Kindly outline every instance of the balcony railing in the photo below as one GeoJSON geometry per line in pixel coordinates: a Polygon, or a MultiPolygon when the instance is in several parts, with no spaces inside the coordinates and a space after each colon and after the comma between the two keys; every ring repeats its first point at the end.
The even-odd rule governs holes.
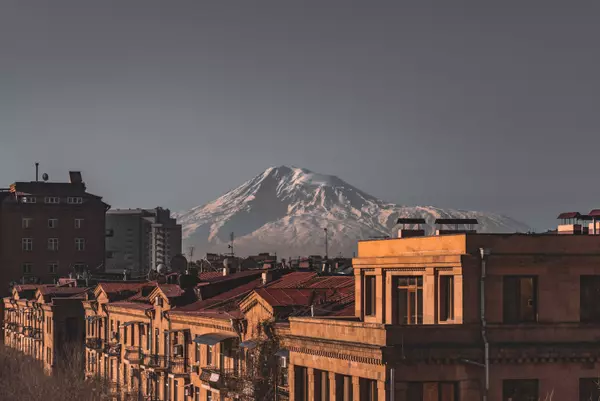
{"type": "Polygon", "coordinates": [[[167,364],[167,359],[164,355],[150,354],[144,354],[143,357],[143,364],[149,367],[156,369],[165,369],[168,367],[167,364]]]}
{"type": "Polygon", "coordinates": [[[261,379],[259,378],[254,378],[240,374],[239,370],[221,369],[214,367],[203,367],[200,376],[200,380],[210,387],[232,394],[241,396],[254,397],[255,385],[259,383],[261,379]]]}
{"type": "Polygon", "coordinates": [[[177,356],[176,356],[171,359],[170,365],[170,369],[172,373],[177,374],[186,374],[190,373],[191,369],[189,365],[189,361],[187,357],[177,356]]]}
{"type": "Polygon", "coordinates": [[[119,344],[109,344],[106,348],[106,352],[108,355],[109,356],[113,357],[118,356],[116,357],[120,356],[121,352],[121,345],[119,344]]]}
{"type": "Polygon", "coordinates": [[[130,347],[126,347],[124,358],[130,362],[131,363],[138,364],[141,362],[142,358],[142,354],[140,350],[140,347],[134,346],[128,346],[130,347]]]}
{"type": "Polygon", "coordinates": [[[96,337],[89,337],[91,338],[87,338],[85,344],[88,349],[96,350],[100,350],[103,349],[104,343],[105,342],[101,339],[96,337]]]}

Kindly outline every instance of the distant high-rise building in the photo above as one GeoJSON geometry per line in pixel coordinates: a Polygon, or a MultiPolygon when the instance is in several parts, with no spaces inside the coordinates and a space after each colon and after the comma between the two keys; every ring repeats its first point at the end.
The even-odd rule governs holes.
{"type": "Polygon", "coordinates": [[[106,216],[106,224],[108,235],[106,239],[106,271],[118,272],[126,269],[135,275],[145,274],[151,269],[156,270],[161,264],[168,268],[173,257],[182,253],[182,227],[172,218],[169,210],[158,207],[153,209],[118,209],[109,211],[106,216]]]}
{"type": "Polygon", "coordinates": [[[27,283],[52,283],[56,278],[73,273],[101,269],[104,262],[105,248],[105,213],[110,206],[103,202],[101,197],[91,194],[87,191],[80,172],[70,172],[70,182],[49,182],[47,174],[43,174],[43,181],[15,182],[7,189],[0,190],[0,278],[0,293],[7,296],[10,282],[27,283]]]}

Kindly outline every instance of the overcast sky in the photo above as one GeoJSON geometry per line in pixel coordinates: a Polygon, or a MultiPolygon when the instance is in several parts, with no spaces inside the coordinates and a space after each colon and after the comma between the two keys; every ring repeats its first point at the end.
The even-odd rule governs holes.
{"type": "Polygon", "coordinates": [[[272,165],[290,164],[340,177],[368,193],[393,202],[502,212],[542,229],[552,226],[558,212],[600,207],[600,133],[600,2],[544,1],[429,1],[171,1],[0,0],[0,186],[34,178],[34,161],[55,180],[67,180],[69,168],[82,170],[90,191],[102,196],[114,207],[151,207],[161,205],[177,211],[210,201],[272,165]]]}

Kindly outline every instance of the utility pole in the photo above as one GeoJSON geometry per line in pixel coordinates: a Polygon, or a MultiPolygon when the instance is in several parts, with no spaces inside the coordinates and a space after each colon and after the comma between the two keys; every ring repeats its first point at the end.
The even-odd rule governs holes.
{"type": "Polygon", "coordinates": [[[327,261],[328,257],[328,229],[326,228],[324,228],[325,238],[325,258],[327,261]]]}
{"type": "Polygon", "coordinates": [[[188,269],[190,268],[193,262],[193,256],[195,248],[194,246],[190,246],[188,249],[189,258],[188,263],[188,269]]]}

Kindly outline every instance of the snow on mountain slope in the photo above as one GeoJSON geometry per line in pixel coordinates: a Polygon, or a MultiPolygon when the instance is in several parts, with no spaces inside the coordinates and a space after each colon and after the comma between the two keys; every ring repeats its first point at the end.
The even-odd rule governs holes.
{"type": "Polygon", "coordinates": [[[235,232],[235,250],[237,254],[252,254],[260,252],[275,252],[284,257],[324,253],[324,227],[329,231],[329,255],[352,256],[358,240],[381,236],[391,235],[398,217],[424,217],[430,226],[437,217],[478,218],[480,232],[526,232],[529,227],[508,217],[490,213],[444,209],[420,206],[408,207],[384,202],[355,188],[337,177],[315,173],[306,169],[287,166],[269,168],[262,173],[212,202],[175,215],[182,226],[186,246],[194,245],[199,255],[208,252],[226,252],[230,233],[235,232]]]}

